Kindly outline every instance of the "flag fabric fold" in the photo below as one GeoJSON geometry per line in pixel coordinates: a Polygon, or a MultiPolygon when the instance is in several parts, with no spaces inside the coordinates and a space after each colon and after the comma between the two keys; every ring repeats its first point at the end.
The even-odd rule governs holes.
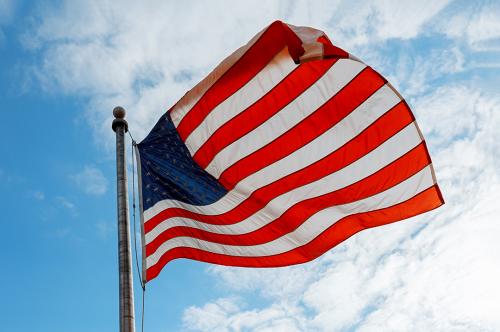
{"type": "Polygon", "coordinates": [[[297,27],[276,21],[259,33],[246,45],[234,52],[182,98],[159,120],[150,133],[136,148],[138,158],[142,225],[144,281],[151,281],[167,263],[180,257],[223,265],[253,267],[278,267],[310,261],[361,230],[405,219],[433,209],[444,203],[437,184],[428,150],[410,108],[397,91],[379,74],[360,60],[332,44],[324,32],[308,27],[297,27]]]}

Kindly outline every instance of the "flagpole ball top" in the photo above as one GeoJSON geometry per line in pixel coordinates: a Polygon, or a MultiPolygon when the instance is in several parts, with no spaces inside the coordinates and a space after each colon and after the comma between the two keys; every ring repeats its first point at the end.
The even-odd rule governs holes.
{"type": "Polygon", "coordinates": [[[123,126],[126,133],[128,130],[128,124],[126,120],[124,119],[126,114],[126,112],[124,108],[120,106],[118,106],[113,109],[113,114],[115,118],[112,123],[112,128],[116,133],[116,129],[120,126],[123,126]]]}
{"type": "Polygon", "coordinates": [[[126,112],[124,108],[120,106],[118,106],[113,109],[113,114],[115,118],[121,119],[125,118],[126,112]]]}

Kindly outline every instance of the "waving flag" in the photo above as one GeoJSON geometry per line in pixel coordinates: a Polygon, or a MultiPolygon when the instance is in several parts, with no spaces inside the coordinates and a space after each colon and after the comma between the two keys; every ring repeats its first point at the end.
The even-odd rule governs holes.
{"type": "Polygon", "coordinates": [[[307,27],[297,27],[276,21],[231,55],[180,100],[160,119],[151,132],[137,147],[140,174],[141,210],[143,222],[143,270],[147,281],[154,279],[168,262],[177,258],[186,258],[223,265],[254,267],[275,267],[301,263],[312,260],[359,231],[400,220],[431,210],[443,204],[426,145],[408,105],[383,77],[358,59],[332,44],[323,32],[307,27]]]}

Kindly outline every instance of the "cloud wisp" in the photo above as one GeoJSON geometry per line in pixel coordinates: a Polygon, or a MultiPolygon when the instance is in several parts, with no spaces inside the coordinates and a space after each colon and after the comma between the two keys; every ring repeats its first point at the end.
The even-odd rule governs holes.
{"type": "Polygon", "coordinates": [[[108,181],[105,177],[103,173],[96,167],[87,165],[81,171],[76,174],[71,176],[72,181],[82,190],[86,193],[90,195],[96,196],[100,196],[106,193],[108,185],[108,181]]]}
{"type": "Polygon", "coordinates": [[[78,215],[77,210],[77,208],[75,204],[67,198],[63,196],[57,196],[55,199],[56,202],[58,206],[62,207],[64,209],[69,212],[69,213],[72,217],[76,217],[78,215]]]}

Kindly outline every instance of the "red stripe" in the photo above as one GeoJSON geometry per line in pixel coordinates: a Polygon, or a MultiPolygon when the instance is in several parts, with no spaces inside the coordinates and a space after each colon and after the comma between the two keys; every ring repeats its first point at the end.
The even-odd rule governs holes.
{"type": "Polygon", "coordinates": [[[325,74],[337,60],[327,60],[310,62],[300,65],[262,98],[219,128],[210,137],[199,149],[192,158],[203,168],[207,167],[218,152],[240,138],[259,126],[295,99],[325,74]]]}
{"type": "Polygon", "coordinates": [[[314,259],[361,230],[386,224],[408,218],[439,207],[444,203],[441,197],[438,186],[434,185],[406,201],[387,208],[348,216],[338,221],[310,242],[302,246],[281,254],[261,257],[239,257],[212,253],[197,249],[182,247],[175,248],[165,253],[156,264],[146,270],[146,280],[150,281],[158,275],[163,267],[170,261],[179,258],[186,258],[211,263],[229,266],[254,267],[277,267],[303,263],[314,259]]]}
{"type": "Polygon", "coordinates": [[[332,206],[345,204],[370,197],[386,190],[400,183],[418,172],[430,163],[423,143],[375,173],[359,181],[344,188],[316,197],[304,200],[291,207],[278,218],[260,229],[245,234],[231,235],[213,233],[189,227],[176,227],[169,229],[161,234],[150,243],[146,245],[146,256],[153,254],[163,243],[175,237],[183,236],[192,237],[212,242],[231,245],[244,246],[256,245],[272,241],[293,231],[317,212],[332,206]]]}
{"type": "Polygon", "coordinates": [[[165,220],[172,217],[184,217],[212,224],[229,224],[236,223],[248,217],[263,207],[274,198],[297,187],[313,182],[350,164],[374,149],[412,122],[414,118],[405,103],[401,102],[375,121],[357,136],[338,149],[322,159],[302,169],[274,182],[256,190],[251,196],[227,213],[212,216],[201,214],[178,208],[165,209],[155,216],[146,221],[144,226],[146,234],[156,226],[165,220]]]}
{"type": "Polygon", "coordinates": [[[272,58],[286,46],[289,46],[289,51],[292,55],[299,54],[302,48],[300,39],[294,34],[290,34],[287,26],[278,20],[270,25],[257,41],[253,44],[239,60],[221,76],[217,82],[207,90],[203,96],[184,117],[179,124],[177,129],[182,140],[185,140],[191,133],[213,109],[243,86],[270,62],[272,58]]]}
{"type": "Polygon", "coordinates": [[[229,191],[241,180],[261,169],[283,158],[299,148],[310,142],[339,122],[367,99],[375,92],[385,84],[385,80],[370,67],[366,68],[355,78],[327,102],[291,129],[260,149],[243,158],[225,170],[218,179],[229,191]]]}
{"type": "Polygon", "coordinates": [[[344,58],[348,58],[349,56],[348,52],[347,52],[340,48],[336,46],[334,46],[326,35],[325,35],[318,37],[317,41],[323,44],[323,48],[324,58],[333,57],[344,58]]]}

